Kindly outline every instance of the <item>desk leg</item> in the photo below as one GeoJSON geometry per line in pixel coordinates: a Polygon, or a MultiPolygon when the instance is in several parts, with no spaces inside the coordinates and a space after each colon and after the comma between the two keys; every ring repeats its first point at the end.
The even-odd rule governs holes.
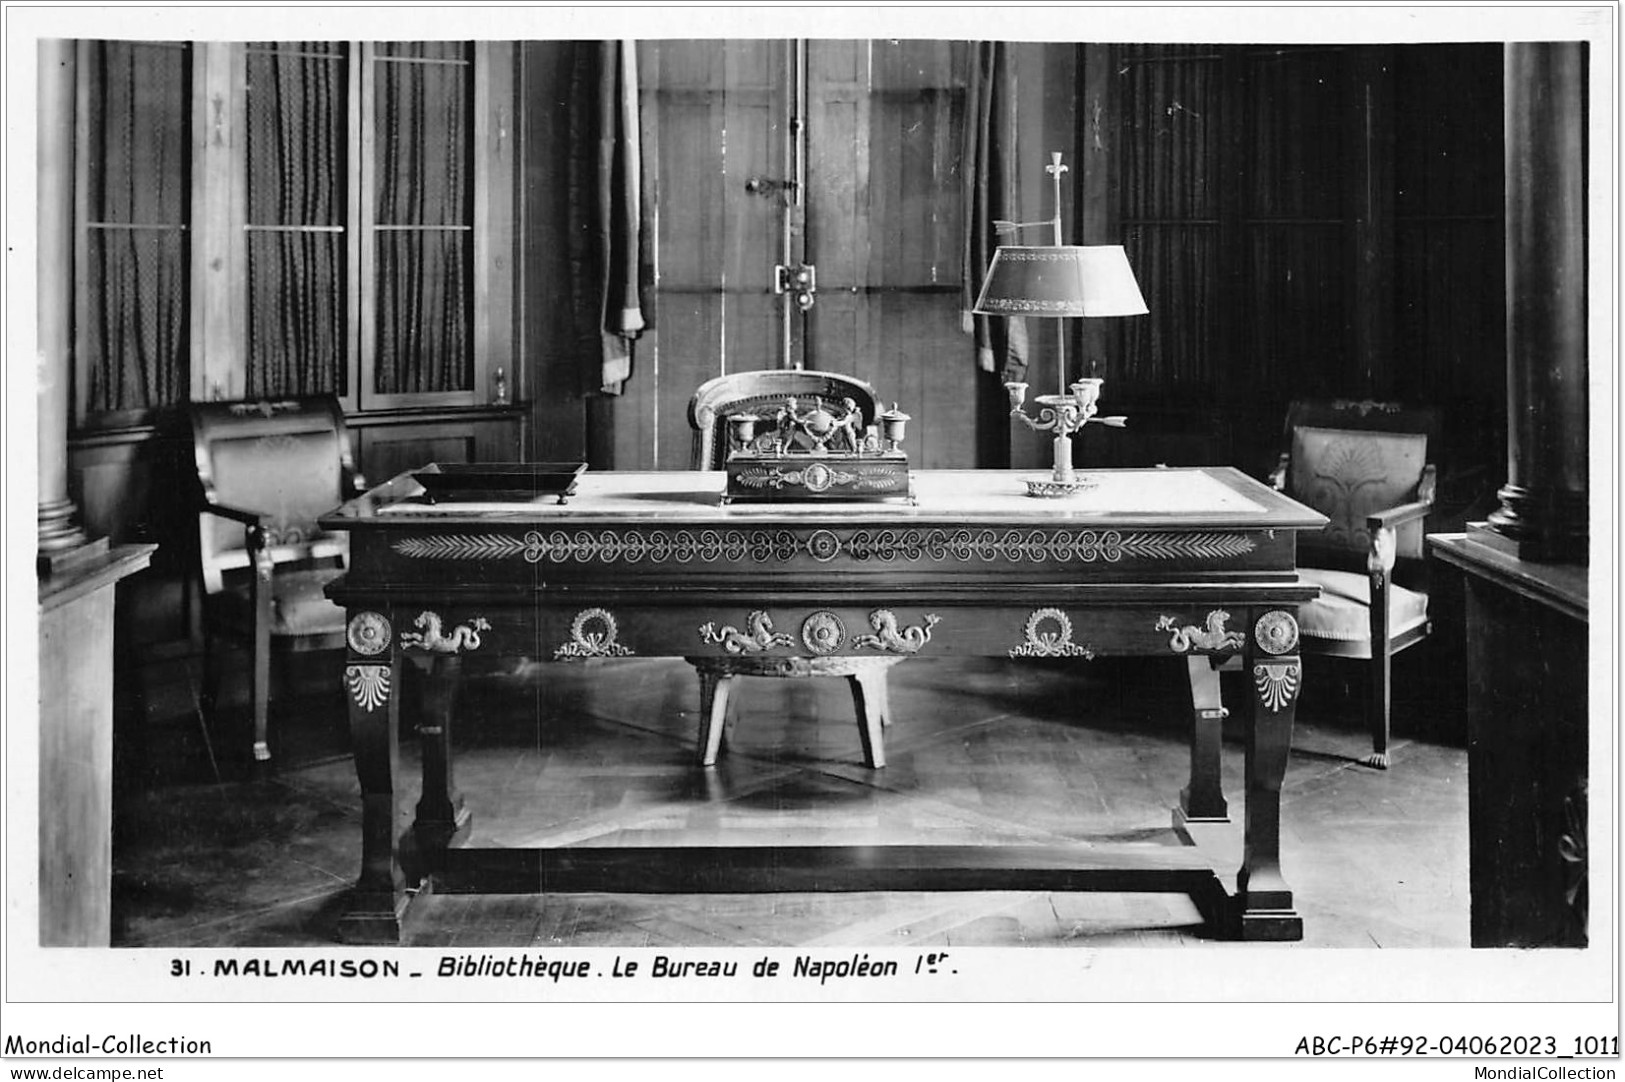
{"type": "Polygon", "coordinates": [[[351,657],[345,666],[345,679],[353,753],[362,798],[362,858],[360,875],[337,929],[340,940],[356,943],[394,943],[399,941],[401,917],[407,902],[400,859],[400,841],[396,826],[396,780],[399,771],[397,725],[401,665],[398,657],[351,657]]]}
{"type": "Polygon", "coordinates": [[[1281,792],[1288,759],[1296,704],[1302,680],[1302,664],[1298,656],[1249,657],[1248,672],[1253,684],[1246,735],[1245,760],[1246,785],[1243,863],[1238,875],[1236,904],[1240,938],[1247,940],[1301,940],[1302,920],[1292,907],[1293,897],[1280,869],[1280,814],[1281,792]]]}
{"type": "Polygon", "coordinates": [[[1221,772],[1222,722],[1227,713],[1222,705],[1220,675],[1215,659],[1205,656],[1192,656],[1187,659],[1193,714],[1190,781],[1180,794],[1180,819],[1185,822],[1229,822],[1228,809],[1222,789],[1221,772]]]}
{"type": "Polygon", "coordinates": [[[439,656],[434,659],[425,678],[422,707],[423,720],[419,727],[422,759],[422,793],[416,808],[414,835],[428,874],[440,868],[440,854],[459,838],[466,838],[472,815],[454,784],[451,745],[453,721],[462,685],[462,664],[460,656],[439,656]]]}

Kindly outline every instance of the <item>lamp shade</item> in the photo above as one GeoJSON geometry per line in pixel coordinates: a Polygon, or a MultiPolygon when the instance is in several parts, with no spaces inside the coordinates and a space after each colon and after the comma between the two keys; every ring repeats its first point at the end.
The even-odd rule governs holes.
{"type": "Polygon", "coordinates": [[[1119,245],[1095,246],[1000,246],[996,251],[973,311],[981,315],[1050,317],[1098,317],[1146,314],[1148,310],[1127,259],[1125,249],[1119,245]]]}

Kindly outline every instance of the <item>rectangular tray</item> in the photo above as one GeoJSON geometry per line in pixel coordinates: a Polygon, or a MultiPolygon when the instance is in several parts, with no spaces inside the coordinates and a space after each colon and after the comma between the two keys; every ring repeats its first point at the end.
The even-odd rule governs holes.
{"type": "Polygon", "coordinates": [[[430,503],[458,500],[503,500],[526,501],[553,495],[561,502],[574,492],[579,475],[588,468],[585,462],[434,464],[411,475],[424,488],[423,499],[430,503]]]}

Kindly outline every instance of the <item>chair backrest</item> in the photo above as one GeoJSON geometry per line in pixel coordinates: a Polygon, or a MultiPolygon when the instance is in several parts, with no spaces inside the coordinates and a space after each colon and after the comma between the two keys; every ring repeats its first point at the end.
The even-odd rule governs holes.
{"type": "MultiPolygon", "coordinates": [[[[1305,548],[1364,553],[1371,543],[1365,520],[1372,512],[1417,500],[1429,467],[1429,443],[1438,429],[1436,414],[1430,409],[1369,401],[1296,401],[1290,406],[1285,431],[1288,457],[1285,490],[1287,494],[1331,519],[1324,531],[1301,538],[1305,548]]],[[[1419,519],[1398,528],[1396,555],[1416,559],[1424,554],[1424,523],[1419,519]]]]}
{"type": "MultiPolygon", "coordinates": [[[[194,403],[189,408],[198,477],[205,502],[265,515],[267,547],[276,562],[343,556],[347,550],[344,537],[326,534],[317,527],[316,518],[356,494],[358,484],[341,407],[332,396],[273,400],[194,403]]],[[[217,515],[200,514],[200,552],[205,590],[213,593],[221,589],[223,571],[249,565],[243,524],[217,515]]]]}
{"type": "Polygon", "coordinates": [[[700,386],[689,402],[688,417],[694,435],[691,464],[694,469],[722,469],[728,447],[725,432],[728,416],[741,413],[767,416],[791,397],[804,407],[814,403],[835,410],[850,397],[861,411],[863,427],[873,424],[879,410],[873,386],[855,377],[835,373],[804,370],[754,370],[713,378],[700,386]]]}

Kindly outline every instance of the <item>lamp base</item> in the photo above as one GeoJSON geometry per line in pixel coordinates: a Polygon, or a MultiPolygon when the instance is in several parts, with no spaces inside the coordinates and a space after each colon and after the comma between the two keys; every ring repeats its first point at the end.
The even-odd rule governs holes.
{"type": "Polygon", "coordinates": [[[1040,498],[1063,498],[1075,496],[1098,487],[1098,479],[1080,476],[1070,481],[1059,481],[1052,478],[1027,480],[1027,496],[1040,498]]]}

